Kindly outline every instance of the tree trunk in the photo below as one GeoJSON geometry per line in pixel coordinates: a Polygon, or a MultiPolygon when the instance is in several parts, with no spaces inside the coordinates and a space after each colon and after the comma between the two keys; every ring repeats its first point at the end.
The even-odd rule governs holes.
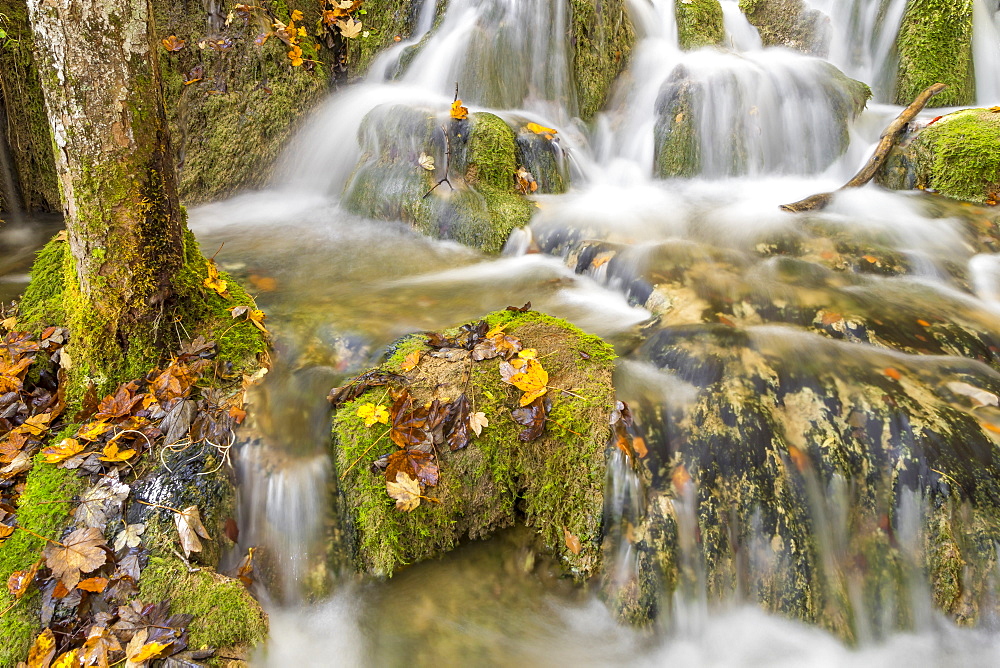
{"type": "Polygon", "coordinates": [[[108,365],[129,367],[148,360],[172,319],[170,311],[176,292],[172,280],[183,264],[185,221],[178,201],[175,170],[166,124],[149,0],[27,0],[49,121],[53,132],[55,157],[73,265],[67,272],[67,314],[73,338],[72,359],[87,374],[104,375],[108,365]]]}

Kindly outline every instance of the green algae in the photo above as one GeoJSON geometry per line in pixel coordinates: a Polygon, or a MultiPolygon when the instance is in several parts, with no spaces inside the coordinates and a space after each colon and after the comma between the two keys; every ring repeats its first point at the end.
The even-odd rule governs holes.
{"type": "Polygon", "coordinates": [[[590,120],[604,107],[616,78],[625,69],[635,42],[635,32],[627,12],[626,3],[622,0],[571,0],[571,36],[573,48],[572,64],[580,117],[585,120],[590,120]]]}

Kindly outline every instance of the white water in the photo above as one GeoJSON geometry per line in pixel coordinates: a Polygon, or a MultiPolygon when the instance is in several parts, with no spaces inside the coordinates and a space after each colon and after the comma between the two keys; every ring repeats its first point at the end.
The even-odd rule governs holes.
{"type": "MultiPolygon", "coordinates": [[[[801,221],[778,210],[777,204],[837,187],[857,166],[895,108],[878,105],[851,127],[852,144],[843,159],[836,158],[824,61],[783,50],[765,49],[732,0],[724,0],[729,50],[679,51],[672,0],[634,0],[629,6],[641,39],[606,111],[589,131],[576,122],[565,30],[568,4],[563,0],[452,0],[438,29],[431,32],[435,3],[425,3],[414,36],[380,57],[368,81],[340,92],[312,119],[287,156],[283,190],[250,195],[190,211],[193,226],[208,247],[227,241],[218,259],[235,271],[272,276],[278,290],[257,296],[277,326],[295,331],[292,362],[343,375],[364,367],[378,348],[407,332],[436,329],[523,301],[606,337],[624,337],[651,313],[625,300],[623,278],[609,277],[606,264],[577,275],[558,258],[525,253],[533,236],[555,229],[574,230],[621,245],[638,266],[663,243],[709,259],[703,280],[726,280],[764,292],[790,288],[771,276],[769,263],[753,253],[760,243],[801,234],[801,221]],[[569,194],[540,196],[530,230],[512,237],[506,258],[488,258],[455,244],[424,239],[401,224],[360,219],[340,209],[338,198],[361,156],[355,138],[365,114],[381,104],[402,104],[446,114],[457,81],[465,104],[557,127],[577,177],[569,194]],[[704,91],[698,110],[705,178],[661,182],[652,178],[657,98],[679,65],[704,91]],[[723,251],[745,258],[745,276],[719,276],[710,256],[723,251]],[[401,55],[422,40],[426,45],[404,70],[401,55]]],[[[642,633],[619,625],[595,596],[564,587],[542,568],[526,569],[522,549],[505,543],[474,544],[445,559],[409,569],[389,583],[343,581],[328,599],[311,604],[295,603],[312,580],[327,504],[329,467],[316,434],[278,435],[298,419],[293,409],[264,444],[243,450],[241,545],[262,545],[280,576],[272,584],[272,641],[257,663],[269,666],[493,665],[774,666],[1000,666],[1000,642],[987,631],[958,629],[931,611],[918,577],[913,580],[914,630],[888,633],[855,602],[860,648],[851,648],[819,629],[765,614],[747,603],[746,592],[710,603],[703,587],[693,586],[674,597],[671,627],[642,633]]],[[[816,219],[860,243],[871,241],[913,259],[914,276],[870,281],[848,289],[893,302],[922,286],[993,324],[1000,307],[1000,259],[971,251],[956,218],[932,212],[924,197],[868,188],[842,195],[816,219]],[[961,291],[948,277],[948,264],[968,265],[975,296],[961,291]]],[[[878,2],[816,2],[831,12],[833,42],[830,61],[877,87],[901,2],[891,0],[881,28],[875,20],[878,2]]],[[[664,406],[688,401],[682,380],[627,357],[620,366],[620,385],[658,394],[664,406]]],[[[639,514],[643,489],[620,460],[613,460],[608,512],[611,519],[639,514]]],[[[849,530],[837,513],[836,496],[815,495],[816,512],[829,519],[821,536],[830,555],[842,552],[849,530]]],[[[694,571],[699,569],[691,498],[677,500],[682,554],[694,571]]],[[[264,414],[279,415],[278,405],[298,405],[295,373],[269,382],[264,414]]],[[[629,544],[621,540],[610,568],[617,579],[625,581],[635,564],[629,544]]],[[[755,333],[784,343],[786,330],[772,327],[755,333]]],[[[766,544],[753,552],[770,569],[766,544]]]]}

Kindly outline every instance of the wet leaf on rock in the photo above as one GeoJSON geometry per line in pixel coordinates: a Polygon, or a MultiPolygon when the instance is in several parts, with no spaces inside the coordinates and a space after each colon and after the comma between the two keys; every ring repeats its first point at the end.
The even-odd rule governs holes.
{"type": "Polygon", "coordinates": [[[582,544],[579,538],[573,534],[566,528],[564,526],[564,538],[566,546],[574,555],[578,555],[582,549],[582,544]]]}
{"type": "Polygon", "coordinates": [[[174,513],[174,519],[180,538],[185,557],[189,557],[191,552],[200,552],[203,548],[198,536],[211,540],[208,530],[203,526],[197,506],[189,506],[178,513],[174,513]]]}
{"type": "Polygon", "coordinates": [[[477,412],[469,415],[469,428],[473,430],[476,435],[480,436],[483,428],[489,426],[489,422],[484,412],[477,412]]]}
{"type": "Polygon", "coordinates": [[[215,261],[207,258],[206,263],[207,276],[204,280],[204,286],[214,291],[221,296],[227,298],[229,297],[228,288],[226,282],[222,279],[215,261]]]}
{"type": "Polygon", "coordinates": [[[529,442],[539,437],[544,433],[547,417],[543,399],[539,397],[526,406],[512,410],[511,414],[515,422],[525,428],[518,433],[518,439],[523,442],[529,442]]]}
{"type": "Polygon", "coordinates": [[[27,592],[34,580],[42,561],[40,559],[27,569],[13,572],[10,576],[7,583],[8,592],[18,601],[27,592]]]}
{"type": "Polygon", "coordinates": [[[126,547],[132,548],[140,546],[141,541],[141,536],[147,527],[143,522],[126,526],[118,535],[115,540],[113,547],[116,552],[120,551],[126,547]]]}
{"type": "Polygon", "coordinates": [[[46,628],[41,632],[32,645],[29,651],[27,664],[28,668],[48,668],[55,654],[56,648],[55,637],[53,632],[50,628],[46,628]]]}

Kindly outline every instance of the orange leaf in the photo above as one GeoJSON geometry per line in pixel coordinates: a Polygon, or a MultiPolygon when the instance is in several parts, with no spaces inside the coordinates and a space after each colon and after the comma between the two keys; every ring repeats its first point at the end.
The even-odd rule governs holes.
{"type": "Polygon", "coordinates": [[[9,593],[18,601],[27,591],[34,579],[41,564],[41,559],[25,570],[13,572],[9,578],[7,584],[9,593]]]}
{"type": "Polygon", "coordinates": [[[418,365],[422,355],[421,351],[413,351],[405,357],[401,367],[402,371],[407,372],[413,369],[418,365]]]}
{"type": "Polygon", "coordinates": [[[451,106],[450,114],[453,119],[458,120],[463,120],[467,118],[469,111],[467,107],[462,106],[462,100],[455,100],[451,106]]]}
{"type": "Polygon", "coordinates": [[[566,528],[564,526],[564,539],[567,547],[574,555],[578,555],[582,549],[582,544],[579,538],[573,534],[566,528]]]}
{"type": "Polygon", "coordinates": [[[86,591],[98,593],[102,592],[107,586],[109,582],[107,578],[99,577],[94,577],[83,580],[78,583],[77,588],[86,591]]]}
{"type": "Polygon", "coordinates": [[[676,491],[683,492],[692,482],[692,478],[686,468],[683,464],[679,464],[674,470],[671,477],[673,485],[676,491]]]}
{"type": "Polygon", "coordinates": [[[800,472],[804,471],[808,468],[810,463],[808,457],[798,448],[792,445],[789,445],[788,450],[789,455],[796,467],[800,472]]]}
{"type": "Polygon", "coordinates": [[[930,327],[931,323],[927,321],[922,319],[918,319],[917,322],[920,325],[924,327],[930,327]]]}
{"type": "Polygon", "coordinates": [[[888,377],[894,380],[899,380],[902,378],[902,374],[896,369],[892,367],[888,367],[883,370],[883,374],[888,377]]]}
{"type": "Polygon", "coordinates": [[[161,40],[161,42],[165,49],[170,52],[176,52],[182,49],[186,46],[186,40],[178,38],[174,35],[170,35],[169,37],[161,40]]]}
{"type": "Polygon", "coordinates": [[[56,445],[48,447],[42,450],[44,457],[44,462],[52,464],[58,463],[83,451],[84,445],[75,439],[71,438],[66,438],[56,445]]]}

